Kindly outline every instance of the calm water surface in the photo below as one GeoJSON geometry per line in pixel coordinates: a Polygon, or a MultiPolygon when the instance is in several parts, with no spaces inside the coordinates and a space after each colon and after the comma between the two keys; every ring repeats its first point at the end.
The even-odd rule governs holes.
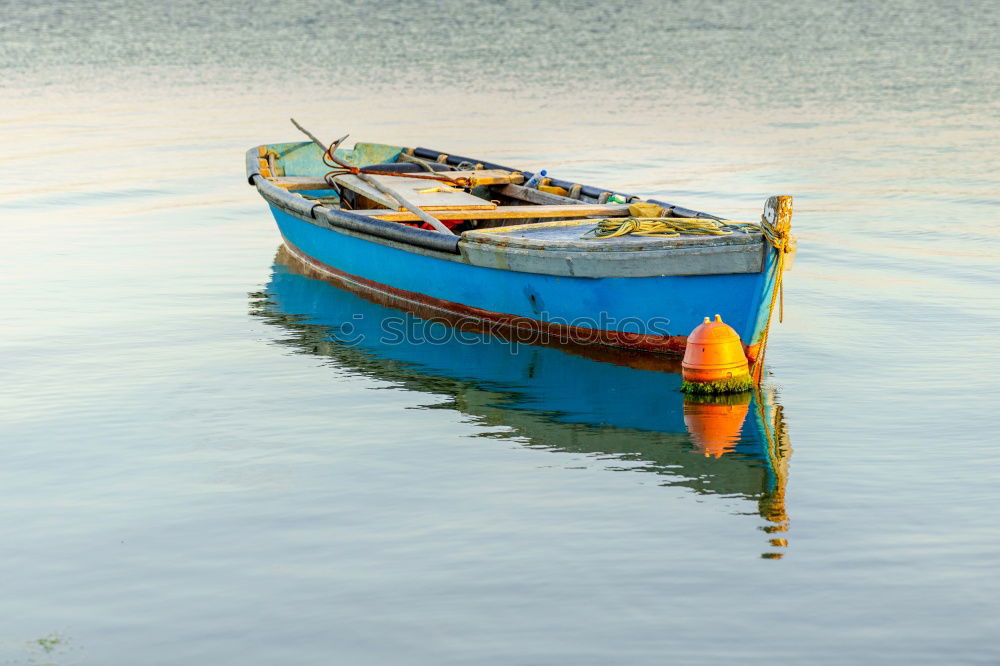
{"type": "Polygon", "coordinates": [[[16,664],[307,664],[986,663],[1000,662],[998,417],[1000,18],[992,2],[629,3],[238,3],[0,2],[1,132],[7,167],[0,183],[3,319],[0,329],[0,564],[0,662],[16,664]],[[243,176],[243,152],[251,145],[299,138],[286,119],[293,115],[321,136],[427,146],[663,198],[737,219],[754,219],[771,193],[795,194],[800,252],[786,282],[786,321],[772,331],[767,386],[746,405],[684,405],[675,374],[557,349],[520,347],[480,337],[469,344],[382,344],[371,326],[393,313],[312,279],[284,260],[271,216],[243,176]],[[713,413],[736,428],[720,439],[705,435],[705,415],[713,413]]]}

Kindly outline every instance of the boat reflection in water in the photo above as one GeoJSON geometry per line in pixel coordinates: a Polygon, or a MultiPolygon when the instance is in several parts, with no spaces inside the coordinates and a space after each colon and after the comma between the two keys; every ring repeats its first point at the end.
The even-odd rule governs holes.
{"type": "Polygon", "coordinates": [[[521,344],[484,333],[460,322],[446,322],[433,312],[403,311],[374,302],[372,294],[357,295],[324,281],[282,248],[278,254],[270,281],[263,292],[251,294],[251,313],[290,334],[281,341],[305,352],[330,358],[338,367],[423,392],[451,396],[447,405],[489,426],[505,426],[509,431],[495,436],[519,438],[549,450],[617,457],[626,463],[616,469],[660,475],[662,485],[683,486],[698,494],[715,494],[755,501],[773,547],[761,557],[781,558],[788,524],[784,501],[790,448],[780,406],[768,390],[734,396],[685,397],[680,391],[679,360],[596,347],[521,344]]]}

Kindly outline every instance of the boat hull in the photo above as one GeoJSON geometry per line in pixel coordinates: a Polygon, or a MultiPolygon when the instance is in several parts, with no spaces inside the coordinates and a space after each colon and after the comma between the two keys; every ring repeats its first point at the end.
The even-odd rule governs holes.
{"type": "Polygon", "coordinates": [[[285,243],[296,257],[340,285],[392,307],[436,313],[455,324],[471,323],[497,334],[531,344],[554,342],[607,345],[650,352],[683,354],[687,334],[707,316],[719,314],[738,332],[752,361],[756,356],[769,313],[777,264],[774,252],[767,252],[763,272],[713,275],[593,278],[549,275],[468,265],[461,256],[403,247],[394,243],[323,226],[270,205],[285,243]]]}

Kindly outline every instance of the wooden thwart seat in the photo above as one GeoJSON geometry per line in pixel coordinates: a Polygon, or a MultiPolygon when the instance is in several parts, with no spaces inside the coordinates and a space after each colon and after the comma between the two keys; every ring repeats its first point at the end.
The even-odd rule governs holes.
{"type": "MultiPolygon", "coordinates": [[[[575,218],[592,216],[615,217],[623,217],[629,215],[628,204],[578,204],[576,205],[545,205],[499,206],[491,208],[426,210],[429,214],[439,219],[456,220],[479,219],[575,218]]],[[[408,211],[400,211],[380,209],[346,211],[351,213],[388,221],[401,222],[417,222],[419,217],[408,211]]]]}
{"type": "MultiPolygon", "coordinates": [[[[422,179],[403,176],[369,175],[368,178],[400,194],[407,200],[421,209],[427,211],[461,209],[493,209],[497,207],[495,203],[475,196],[465,191],[434,180],[422,179]]],[[[355,192],[374,202],[398,211],[401,207],[397,200],[355,175],[345,174],[334,177],[334,181],[339,185],[355,192]]]]}

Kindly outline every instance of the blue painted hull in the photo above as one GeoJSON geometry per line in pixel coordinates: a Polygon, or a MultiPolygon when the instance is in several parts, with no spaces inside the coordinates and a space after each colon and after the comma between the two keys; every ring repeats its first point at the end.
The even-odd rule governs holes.
{"type": "Polygon", "coordinates": [[[438,306],[467,316],[469,307],[485,313],[519,317],[545,324],[553,323],[595,330],[634,333],[663,338],[686,335],[706,317],[717,313],[737,331],[753,356],[767,322],[777,265],[776,253],[769,249],[764,272],[720,275],[619,278],[587,278],[554,276],[481,267],[371,241],[317,225],[270,206],[285,243],[304,260],[321,270],[331,271],[433,300],[438,306]]]}

